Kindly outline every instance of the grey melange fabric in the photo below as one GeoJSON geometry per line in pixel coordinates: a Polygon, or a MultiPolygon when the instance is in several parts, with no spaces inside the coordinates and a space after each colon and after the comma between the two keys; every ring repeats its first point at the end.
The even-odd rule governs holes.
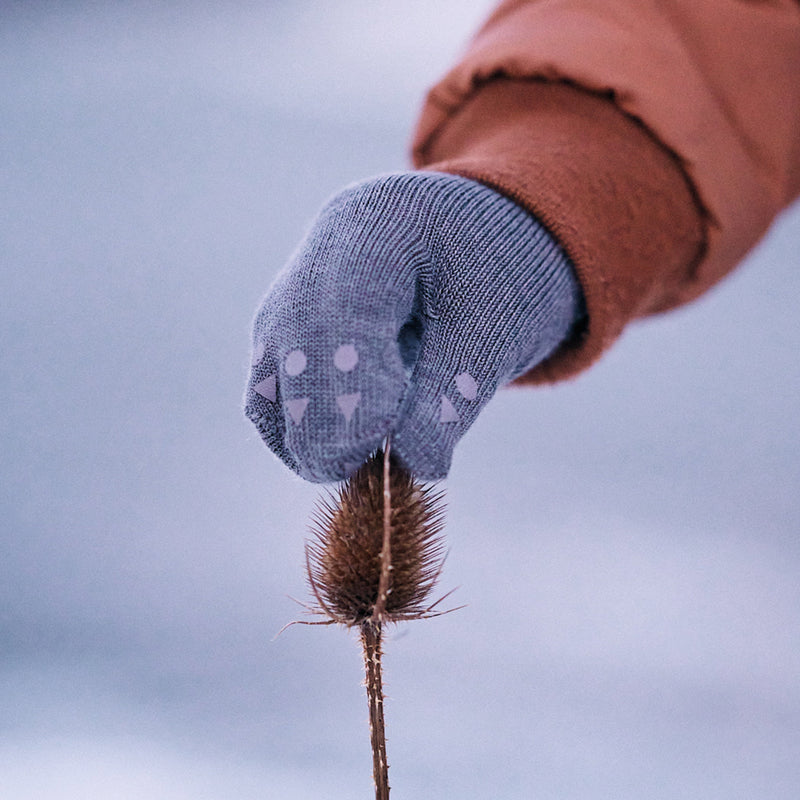
{"type": "Polygon", "coordinates": [[[386,174],[348,187],[327,203],[263,301],[254,322],[252,367],[246,392],[245,410],[270,448],[301,477],[318,482],[342,479],[359,466],[391,432],[393,453],[420,478],[434,481],[448,474],[454,446],[498,388],[553,353],[582,314],[581,292],[566,254],[539,223],[515,203],[482,184],[457,176],[430,171],[386,174]]]}

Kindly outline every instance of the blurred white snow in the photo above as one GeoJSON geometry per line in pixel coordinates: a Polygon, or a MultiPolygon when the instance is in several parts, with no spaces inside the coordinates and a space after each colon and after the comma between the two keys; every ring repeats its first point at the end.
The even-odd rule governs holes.
{"type": "MultiPolygon", "coordinates": [[[[239,411],[248,358],[248,325],[259,298],[325,197],[347,182],[406,165],[406,147],[420,99],[492,6],[487,2],[299,2],[6,4],[0,19],[0,371],[2,390],[0,485],[0,795],[18,800],[106,796],[125,798],[366,798],[372,785],[357,643],[340,630],[295,628],[270,640],[299,611],[285,595],[303,596],[302,541],[317,489],[294,478],[266,451],[239,411]]],[[[796,799],[800,790],[800,455],[799,207],[792,207],[733,277],[690,307],[632,327],[604,361],[578,380],[551,389],[501,392],[458,448],[448,487],[450,554],[443,582],[468,607],[448,617],[398,628],[387,645],[389,755],[397,797],[796,799]]]]}

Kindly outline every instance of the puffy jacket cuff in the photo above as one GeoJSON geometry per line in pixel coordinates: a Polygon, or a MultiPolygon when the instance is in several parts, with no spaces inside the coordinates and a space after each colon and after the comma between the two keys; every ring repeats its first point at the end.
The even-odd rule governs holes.
{"type": "Polygon", "coordinates": [[[485,84],[454,110],[441,110],[429,103],[421,120],[414,146],[415,166],[457,174],[482,182],[516,201],[546,226],[570,256],[584,294],[587,318],[553,356],[517,381],[523,383],[551,382],[575,375],[595,361],[616,339],[630,320],[678,305],[699,293],[693,276],[704,250],[704,216],[678,160],[635,120],[618,109],[609,96],[593,94],[568,84],[498,78],[485,84]]]}

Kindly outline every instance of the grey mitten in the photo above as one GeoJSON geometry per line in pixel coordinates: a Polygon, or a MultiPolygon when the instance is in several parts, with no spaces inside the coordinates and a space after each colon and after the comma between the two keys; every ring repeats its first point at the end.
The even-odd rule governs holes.
{"type": "Polygon", "coordinates": [[[515,203],[482,184],[458,176],[431,172],[408,172],[382,176],[347,188],[325,205],[308,234],[265,298],[254,323],[252,367],[246,397],[246,413],[271,449],[300,476],[315,481],[340,480],[359,466],[390,432],[394,452],[409,469],[422,479],[440,479],[448,472],[454,446],[499,387],[544,360],[567,337],[582,308],[581,294],[567,256],[538,221],[515,203]]]}

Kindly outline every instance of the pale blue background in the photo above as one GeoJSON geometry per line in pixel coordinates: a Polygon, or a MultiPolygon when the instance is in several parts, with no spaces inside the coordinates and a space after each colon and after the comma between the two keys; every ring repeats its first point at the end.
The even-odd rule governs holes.
{"type": "MultiPolygon", "coordinates": [[[[102,797],[146,800],[356,800],[372,793],[366,715],[357,642],[341,630],[292,628],[273,643],[274,633],[299,610],[286,595],[304,596],[302,545],[317,489],[296,479],[269,454],[240,412],[251,318],[261,295],[323,200],[345,182],[405,165],[409,133],[424,90],[450,64],[490,2],[290,2],[6,3],[0,12],[0,447],[0,796],[20,800],[102,797]]],[[[736,275],[693,306],[632,328],[604,362],[576,381],[552,389],[501,392],[457,450],[448,488],[450,554],[443,582],[468,607],[450,616],[397,628],[387,645],[388,730],[393,796],[408,798],[796,800],[800,793],[800,324],[800,207],[794,205],[736,275]]]]}

